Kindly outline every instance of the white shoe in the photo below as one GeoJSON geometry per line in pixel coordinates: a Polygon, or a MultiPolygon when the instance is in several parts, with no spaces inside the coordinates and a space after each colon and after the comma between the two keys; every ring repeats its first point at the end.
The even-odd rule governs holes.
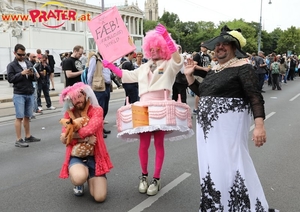
{"type": "Polygon", "coordinates": [[[82,186],[74,186],[73,191],[75,196],[82,196],[84,193],[84,185],[80,185],[82,186]]]}
{"type": "Polygon", "coordinates": [[[46,109],[48,110],[55,110],[57,108],[53,106],[51,106],[46,109]]]}
{"type": "Polygon", "coordinates": [[[140,179],[139,188],[139,192],[142,193],[146,193],[148,188],[148,177],[146,176],[140,176],[139,179],[140,179]]]}
{"type": "Polygon", "coordinates": [[[108,124],[109,122],[105,120],[104,119],[104,124],[108,124]]]}
{"type": "Polygon", "coordinates": [[[43,111],[43,108],[39,106],[38,109],[38,110],[43,111]]]}
{"type": "Polygon", "coordinates": [[[161,187],[161,181],[160,179],[158,180],[154,178],[151,182],[147,190],[147,195],[152,196],[156,195],[160,189],[161,187]]]}

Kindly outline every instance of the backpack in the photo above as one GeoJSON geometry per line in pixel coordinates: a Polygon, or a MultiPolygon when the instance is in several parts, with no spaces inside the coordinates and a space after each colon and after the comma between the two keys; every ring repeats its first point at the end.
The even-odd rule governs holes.
{"type": "Polygon", "coordinates": [[[92,86],[91,86],[93,91],[105,91],[106,88],[105,83],[104,77],[103,74],[103,66],[101,61],[97,58],[96,61],[96,69],[93,75],[92,86]]]}
{"type": "Polygon", "coordinates": [[[88,84],[87,80],[88,72],[88,67],[85,67],[85,68],[81,75],[81,80],[84,84],[88,84]]]}
{"type": "Polygon", "coordinates": [[[274,62],[272,65],[272,74],[279,74],[280,71],[279,64],[278,62],[274,62]]]}
{"type": "Polygon", "coordinates": [[[280,73],[280,74],[285,75],[287,67],[285,62],[279,65],[280,73]]]}

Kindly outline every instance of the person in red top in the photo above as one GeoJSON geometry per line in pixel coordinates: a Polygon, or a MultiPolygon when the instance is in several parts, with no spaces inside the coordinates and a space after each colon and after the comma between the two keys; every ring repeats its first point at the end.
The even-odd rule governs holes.
{"type": "Polygon", "coordinates": [[[42,58],[42,53],[40,49],[37,49],[36,51],[38,60],[41,60],[42,58]]]}
{"type": "MultiPolygon", "coordinates": [[[[113,167],[103,137],[103,110],[99,105],[95,95],[89,85],[80,82],[73,85],[74,86],[69,86],[63,90],[60,96],[60,102],[64,104],[64,110],[71,110],[76,118],[81,117],[81,113],[85,108],[88,100],[90,101],[90,105],[87,110],[87,113],[89,120],[86,126],[84,126],[75,133],[73,135],[73,139],[69,145],[67,145],[65,159],[59,177],[62,178],[68,178],[70,174],[71,181],[74,186],[74,195],[79,196],[83,196],[84,184],[87,180],[90,193],[97,202],[102,202],[106,199],[107,191],[107,184],[106,175],[113,167]],[[72,149],[76,144],[81,142],[87,142],[92,145],[94,145],[94,153],[88,156],[83,158],[72,156],[72,149]]],[[[66,142],[65,127],[63,127],[60,139],[64,145],[66,142]]],[[[65,112],[64,118],[69,118],[69,113],[65,112]]]]}

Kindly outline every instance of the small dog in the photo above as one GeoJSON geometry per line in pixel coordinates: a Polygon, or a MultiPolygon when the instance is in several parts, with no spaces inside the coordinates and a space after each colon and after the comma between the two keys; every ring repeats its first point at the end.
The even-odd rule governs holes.
{"type": "MultiPolygon", "coordinates": [[[[67,118],[63,118],[59,121],[66,129],[65,135],[66,141],[66,146],[68,146],[72,140],[73,138],[73,133],[78,131],[81,128],[87,125],[89,120],[87,113],[90,103],[89,98],[84,109],[81,113],[81,117],[77,118],[76,118],[71,110],[68,110],[69,116],[71,118],[65,119],[67,118]]],[[[92,145],[87,142],[81,142],[76,144],[72,147],[72,151],[70,155],[82,158],[89,156],[94,154],[94,145],[92,145]]]]}
{"type": "Polygon", "coordinates": [[[66,137],[66,146],[69,145],[73,138],[73,133],[78,131],[81,127],[86,126],[89,120],[89,119],[85,117],[81,117],[79,118],[73,119],[71,118],[67,119],[63,118],[59,121],[66,129],[65,135],[66,137]]]}

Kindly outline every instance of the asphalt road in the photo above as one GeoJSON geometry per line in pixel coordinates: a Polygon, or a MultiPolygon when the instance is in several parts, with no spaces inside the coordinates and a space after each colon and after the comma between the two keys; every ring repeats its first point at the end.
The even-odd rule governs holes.
{"type": "MultiPolygon", "coordinates": [[[[155,197],[149,197],[138,192],[140,169],[138,157],[138,142],[127,143],[116,138],[117,131],[115,125],[116,111],[124,102],[123,98],[111,100],[109,112],[106,120],[110,122],[104,127],[113,131],[108,137],[106,142],[114,167],[108,175],[108,196],[106,202],[99,204],[94,202],[86,187],[84,196],[79,198],[74,196],[72,192],[72,186],[69,179],[62,180],[58,178],[59,173],[64,157],[65,148],[59,140],[61,126],[58,122],[62,115],[59,110],[39,116],[31,122],[32,135],[43,139],[38,143],[31,143],[29,148],[22,149],[14,147],[15,133],[12,119],[0,122],[0,211],[5,212],[48,211],[46,212],[72,211],[135,212],[141,211],[148,212],[189,212],[198,211],[200,195],[200,190],[195,137],[185,140],[165,143],[165,159],[161,177],[162,181],[162,190],[155,197]]],[[[298,112],[300,100],[300,79],[296,78],[293,82],[283,85],[283,91],[272,91],[269,86],[265,88],[266,114],[267,143],[259,149],[249,140],[249,149],[265,192],[270,207],[276,208],[283,212],[300,212],[300,185],[299,181],[300,167],[299,117],[298,112]]],[[[153,172],[154,150],[152,145],[150,150],[149,171],[150,177],[153,172]]],[[[188,102],[191,107],[193,104],[193,98],[189,97],[188,102]]]]}

